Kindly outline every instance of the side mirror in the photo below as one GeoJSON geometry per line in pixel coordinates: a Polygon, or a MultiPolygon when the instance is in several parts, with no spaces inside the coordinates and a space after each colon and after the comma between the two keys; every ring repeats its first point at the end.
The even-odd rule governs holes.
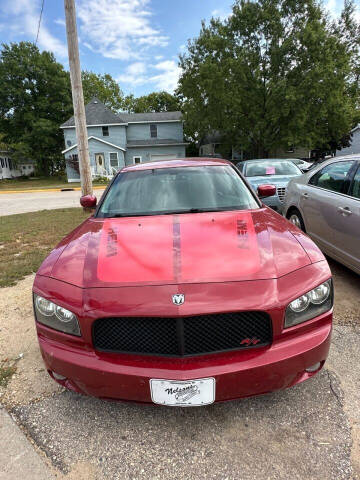
{"type": "Polygon", "coordinates": [[[95,208],[97,203],[97,199],[96,196],[92,195],[85,195],[80,198],[80,203],[82,207],[87,208],[95,208]]]}
{"type": "Polygon", "coordinates": [[[259,198],[264,198],[272,196],[276,194],[276,188],[274,185],[270,185],[264,184],[266,185],[259,185],[257,190],[259,198]]]}

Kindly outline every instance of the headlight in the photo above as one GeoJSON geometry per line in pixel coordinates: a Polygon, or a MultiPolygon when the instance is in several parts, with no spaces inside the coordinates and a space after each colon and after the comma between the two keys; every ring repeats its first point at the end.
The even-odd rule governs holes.
{"type": "Polygon", "coordinates": [[[73,335],[81,336],[79,324],[76,315],[70,311],[40,296],[34,294],[34,300],[36,320],[40,323],[59,331],[73,335]]]}
{"type": "Polygon", "coordinates": [[[286,310],[284,328],[290,327],[311,319],[331,309],[333,305],[333,287],[332,280],[330,279],[312,290],[292,301],[288,306],[286,310]]]}

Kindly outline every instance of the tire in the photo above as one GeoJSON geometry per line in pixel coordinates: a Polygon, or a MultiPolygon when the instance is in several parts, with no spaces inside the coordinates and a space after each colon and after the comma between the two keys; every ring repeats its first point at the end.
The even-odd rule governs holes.
{"type": "Polygon", "coordinates": [[[293,224],[303,231],[306,232],[304,221],[298,209],[294,208],[288,211],[286,218],[293,224]]]}

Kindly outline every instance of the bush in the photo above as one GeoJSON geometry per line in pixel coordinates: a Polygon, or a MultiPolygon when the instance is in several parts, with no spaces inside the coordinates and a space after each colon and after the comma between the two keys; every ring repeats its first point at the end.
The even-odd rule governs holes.
{"type": "Polygon", "coordinates": [[[110,180],[106,177],[100,176],[95,176],[93,180],[98,183],[102,183],[107,184],[109,181],[110,180]]]}

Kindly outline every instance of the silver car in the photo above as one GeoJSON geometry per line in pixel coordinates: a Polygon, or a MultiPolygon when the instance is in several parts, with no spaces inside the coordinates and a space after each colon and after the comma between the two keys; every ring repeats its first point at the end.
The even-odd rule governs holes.
{"type": "Polygon", "coordinates": [[[290,221],[308,234],[318,245],[324,253],[360,274],[360,154],[333,158],[313,167],[310,171],[299,177],[294,178],[289,182],[284,204],[284,214],[290,221]]]}
{"type": "Polygon", "coordinates": [[[299,167],[302,172],[305,172],[309,170],[313,165],[313,163],[309,162],[306,161],[302,159],[298,159],[294,158],[295,159],[290,159],[293,163],[299,167]]]}

